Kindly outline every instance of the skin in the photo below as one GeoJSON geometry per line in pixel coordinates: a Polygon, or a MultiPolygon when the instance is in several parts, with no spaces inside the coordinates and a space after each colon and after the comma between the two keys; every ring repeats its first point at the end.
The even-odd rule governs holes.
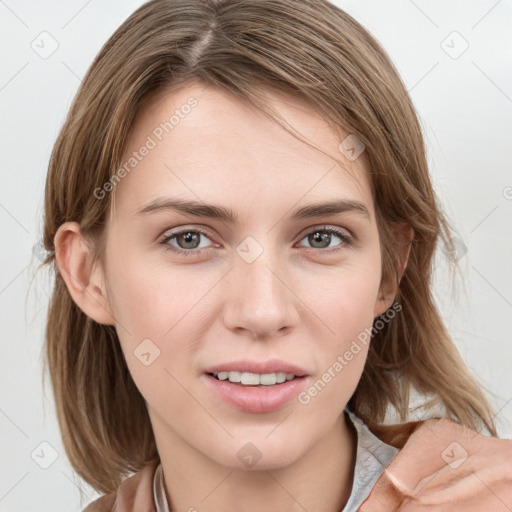
{"type": "MultiPolygon", "coordinates": [[[[396,289],[381,286],[381,253],[365,153],[351,163],[337,148],[348,132],[335,131],[309,106],[293,97],[267,92],[269,98],[293,127],[324,151],[311,148],[254,109],[219,91],[194,82],[181,90],[160,92],[138,113],[126,150],[126,159],[144,144],[149,134],[192,96],[199,104],[116,186],[116,207],[106,226],[106,243],[103,261],[93,266],[90,249],[76,222],[63,223],[56,236],[57,262],[73,299],[86,314],[100,323],[115,325],[131,375],[146,401],[164,471],[167,496],[173,511],[261,511],[263,491],[265,510],[333,512],[342,509],[351,491],[357,439],[342,412],[361,376],[369,347],[361,345],[362,350],[306,405],[295,399],[278,411],[260,414],[243,412],[226,403],[204,385],[204,370],[210,365],[242,358],[261,360],[276,357],[303,367],[309,375],[307,389],[348,349],[355,338],[392,304],[396,289]],[[157,198],[171,196],[229,207],[239,215],[236,223],[191,216],[169,210],[143,214],[136,212],[157,198]],[[291,212],[304,205],[343,198],[364,203],[370,217],[352,211],[305,219],[291,219],[291,212]],[[204,230],[208,236],[200,236],[201,255],[183,256],[164,249],[163,237],[184,228],[204,230]],[[160,355],[147,367],[133,353],[145,338],[160,349],[160,355]],[[250,264],[235,251],[249,235],[259,244],[263,252],[250,264]],[[262,458],[249,468],[236,455],[248,442],[256,446],[262,458]],[[353,240],[348,245],[334,234],[322,243],[313,233],[324,226],[342,229],[353,240]]],[[[193,252],[195,247],[181,237],[167,241],[167,247],[193,252]]],[[[400,257],[406,265],[407,249],[400,257]]]]}

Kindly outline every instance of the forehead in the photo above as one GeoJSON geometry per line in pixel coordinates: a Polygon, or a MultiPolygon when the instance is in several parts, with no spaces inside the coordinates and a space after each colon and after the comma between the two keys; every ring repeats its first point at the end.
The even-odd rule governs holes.
{"type": "Polygon", "coordinates": [[[115,187],[116,211],[131,216],[149,201],[165,195],[208,202],[223,203],[237,211],[250,204],[254,215],[255,202],[268,212],[270,205],[275,206],[275,212],[300,202],[319,200],[331,200],[340,197],[365,203],[373,218],[371,187],[364,151],[356,160],[349,160],[339,146],[350,134],[340,128],[335,129],[305,102],[296,97],[275,92],[265,92],[266,100],[306,142],[295,137],[255,108],[238,100],[226,92],[197,83],[192,83],[176,89],[163,89],[148,99],[139,111],[133,124],[123,157],[124,176],[115,187]]]}

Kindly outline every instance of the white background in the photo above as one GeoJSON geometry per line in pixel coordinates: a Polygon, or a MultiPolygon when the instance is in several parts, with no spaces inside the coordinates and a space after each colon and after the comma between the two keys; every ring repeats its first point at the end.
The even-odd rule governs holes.
{"type": "MultiPolygon", "coordinates": [[[[507,326],[512,314],[512,175],[511,171],[512,83],[512,4],[511,0],[454,1],[448,2],[399,0],[391,2],[356,0],[336,2],[369,29],[388,51],[403,78],[417,108],[425,134],[432,176],[442,204],[457,230],[460,241],[460,262],[466,280],[466,293],[451,294],[440,253],[435,292],[444,317],[468,365],[491,393],[501,437],[512,437],[512,344],[507,326]],[[467,43],[468,49],[458,55],[467,43]]],[[[45,272],[36,272],[37,261],[31,250],[40,238],[44,182],[51,148],[78,86],[92,60],[109,36],[142,1],[38,1],[0,1],[0,38],[2,53],[0,72],[1,137],[0,212],[1,243],[0,262],[1,393],[0,400],[0,512],[81,510],[97,495],[74,474],[64,454],[49,388],[42,389],[41,355],[49,287],[45,272]],[[31,47],[31,43],[45,30],[59,43],[56,51],[44,60],[31,47]],[[58,458],[45,470],[37,464],[52,463],[52,454],[58,458]],[[85,495],[80,502],[80,487],[85,495]]]]}

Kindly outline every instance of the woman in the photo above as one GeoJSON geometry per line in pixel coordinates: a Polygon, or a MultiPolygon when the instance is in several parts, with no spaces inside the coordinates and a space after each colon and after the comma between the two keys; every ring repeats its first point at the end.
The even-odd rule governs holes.
{"type": "Polygon", "coordinates": [[[152,1],[129,17],[102,48],[83,81],[52,153],[46,186],[44,243],[56,273],[47,327],[47,355],[66,452],[77,473],[104,496],[86,510],[307,510],[412,510],[418,504],[496,507],[510,504],[510,442],[477,434],[483,428],[496,437],[491,408],[458,354],[436,308],[431,291],[431,262],[438,240],[453,249],[449,225],[438,206],[428,172],[421,131],[407,91],[384,50],[364,28],[343,11],[324,1],[152,1]],[[427,406],[439,405],[445,418],[387,426],[382,423],[388,407],[395,407],[404,423],[408,418],[409,393],[414,390],[432,397],[427,406]],[[483,488],[466,480],[480,474],[483,488]]]}

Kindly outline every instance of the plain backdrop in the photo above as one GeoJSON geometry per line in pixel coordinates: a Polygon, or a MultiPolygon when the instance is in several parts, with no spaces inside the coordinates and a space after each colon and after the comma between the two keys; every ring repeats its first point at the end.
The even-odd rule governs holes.
{"type": "MultiPolygon", "coordinates": [[[[512,4],[510,0],[453,1],[399,0],[395,1],[349,0],[336,2],[364,25],[385,47],[400,72],[415,104],[425,135],[431,171],[437,193],[458,234],[458,255],[467,287],[454,294],[446,274],[442,247],[437,254],[435,290],[439,306],[466,362],[489,391],[501,437],[512,437],[512,346],[508,323],[512,316],[512,175],[511,171],[512,83],[512,4]]],[[[44,183],[51,148],[81,79],[102,45],[127,16],[144,2],[136,0],[93,0],[45,1],[0,0],[0,40],[2,49],[0,71],[1,138],[0,211],[1,242],[0,261],[1,396],[0,401],[0,512],[80,511],[97,495],[75,475],[64,453],[49,387],[43,393],[41,358],[49,284],[45,271],[37,272],[37,243],[40,239],[44,183]],[[41,56],[41,38],[45,38],[44,50],[53,54],[41,56]]]]}

